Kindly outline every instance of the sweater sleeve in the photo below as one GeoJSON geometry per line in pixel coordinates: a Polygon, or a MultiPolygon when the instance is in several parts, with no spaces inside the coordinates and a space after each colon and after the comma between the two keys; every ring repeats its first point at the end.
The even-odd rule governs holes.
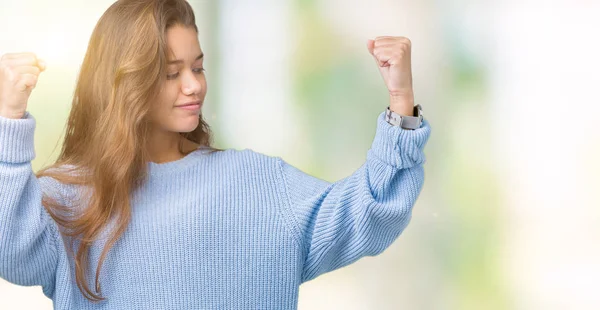
{"type": "Polygon", "coordinates": [[[51,185],[50,178],[37,179],[32,169],[31,162],[35,157],[34,140],[35,120],[31,114],[27,113],[22,119],[9,119],[0,117],[0,277],[14,284],[26,286],[43,285],[45,291],[52,289],[57,261],[57,242],[58,230],[55,222],[49,215],[42,205],[42,184],[51,185]]]}
{"type": "Polygon", "coordinates": [[[302,283],[311,280],[320,275],[348,265],[365,256],[378,255],[390,245],[401,233],[407,225],[411,217],[412,208],[421,190],[424,180],[423,165],[425,161],[423,149],[430,135],[429,123],[425,121],[419,130],[407,130],[387,124],[382,112],[377,119],[376,133],[371,147],[368,151],[366,162],[351,175],[334,183],[330,183],[306,174],[278,158],[285,198],[285,205],[291,227],[303,250],[304,260],[302,283]]]}

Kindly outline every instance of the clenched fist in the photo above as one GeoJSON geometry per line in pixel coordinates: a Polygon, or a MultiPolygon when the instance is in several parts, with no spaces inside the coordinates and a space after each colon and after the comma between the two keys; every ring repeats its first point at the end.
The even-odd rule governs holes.
{"type": "Polygon", "coordinates": [[[32,53],[16,53],[12,54],[6,54],[1,57],[0,62],[0,116],[8,118],[19,119],[23,117],[26,111],[28,100],[32,90],[36,86],[39,74],[47,68],[43,60],[38,59],[36,55],[32,53]]]}
{"type": "Polygon", "coordinates": [[[370,53],[374,58],[378,66],[380,72],[388,89],[390,97],[390,109],[395,112],[402,115],[413,116],[414,99],[412,81],[411,56],[411,41],[404,37],[381,36],[374,39],[376,40],[368,40],[367,47],[370,53]]]}

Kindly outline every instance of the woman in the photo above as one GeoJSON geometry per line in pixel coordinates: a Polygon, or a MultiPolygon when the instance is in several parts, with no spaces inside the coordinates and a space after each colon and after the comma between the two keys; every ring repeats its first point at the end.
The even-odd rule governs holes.
{"type": "Polygon", "coordinates": [[[35,175],[32,170],[35,119],[26,111],[27,100],[46,64],[33,54],[6,54],[0,62],[0,277],[19,285],[42,285],[44,294],[53,300],[55,309],[296,309],[299,285],[322,274],[345,266],[364,256],[379,254],[397,238],[406,226],[423,183],[423,149],[431,129],[414,114],[410,59],[410,41],[400,37],[379,37],[368,42],[368,49],[378,64],[391,98],[387,113],[379,114],[375,139],[364,164],[350,176],[332,184],[306,174],[277,158],[247,150],[219,150],[211,147],[211,133],[200,112],[208,88],[203,67],[204,55],[199,45],[193,10],[185,0],[119,0],[106,11],[94,29],[77,83],[62,150],[56,163],[35,175]]]}

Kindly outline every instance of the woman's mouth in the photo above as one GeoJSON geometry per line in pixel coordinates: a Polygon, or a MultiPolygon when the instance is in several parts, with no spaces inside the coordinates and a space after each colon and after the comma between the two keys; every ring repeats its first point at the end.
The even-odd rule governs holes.
{"type": "Polygon", "coordinates": [[[177,106],[175,107],[191,111],[195,111],[200,110],[201,104],[200,102],[192,102],[194,103],[189,103],[177,106]]]}

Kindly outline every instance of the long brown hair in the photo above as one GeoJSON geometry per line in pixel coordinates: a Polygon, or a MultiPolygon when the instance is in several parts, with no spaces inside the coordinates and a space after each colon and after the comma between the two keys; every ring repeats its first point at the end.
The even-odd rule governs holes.
{"type": "MultiPolygon", "coordinates": [[[[193,10],[185,0],[119,0],[108,9],[99,20],[92,34],[76,85],[61,152],[56,162],[38,172],[36,177],[49,176],[66,185],[79,185],[86,190],[80,201],[70,200],[71,204],[88,206],[78,211],[66,203],[62,204],[52,197],[44,195],[43,205],[59,226],[69,253],[75,261],[75,274],[77,285],[84,296],[91,301],[97,302],[102,300],[99,276],[106,255],[125,230],[131,218],[130,194],[143,183],[147,176],[147,164],[150,158],[145,146],[148,138],[149,126],[148,117],[152,100],[156,98],[165,79],[168,54],[166,39],[166,30],[175,25],[193,28],[198,31],[193,10]],[[115,225],[102,251],[95,274],[95,292],[91,290],[86,275],[91,266],[88,256],[93,243],[114,220],[115,225]]],[[[209,126],[200,115],[200,124],[193,132],[179,134],[184,138],[215,151],[219,150],[211,146],[212,136],[209,126]]],[[[179,143],[180,152],[187,155],[184,145],[179,143]]]]}

